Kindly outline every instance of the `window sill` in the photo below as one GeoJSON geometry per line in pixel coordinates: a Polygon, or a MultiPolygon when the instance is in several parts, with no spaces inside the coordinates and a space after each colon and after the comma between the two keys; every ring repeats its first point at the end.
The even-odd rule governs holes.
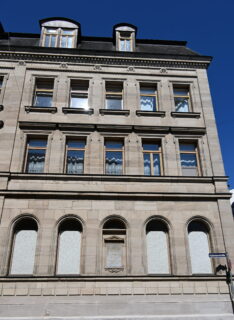
{"type": "Polygon", "coordinates": [[[198,112],[171,112],[171,116],[174,117],[189,118],[200,118],[200,115],[202,115],[198,112]]]}
{"type": "Polygon", "coordinates": [[[158,117],[165,117],[166,112],[164,111],[147,111],[137,110],[136,113],[137,116],[143,116],[158,117]]]}
{"type": "Polygon", "coordinates": [[[66,113],[81,114],[89,114],[89,115],[93,114],[94,110],[91,108],[87,110],[82,108],[64,108],[66,107],[62,108],[63,113],[68,114],[66,113]]]}
{"type": "Polygon", "coordinates": [[[116,109],[118,110],[114,109],[99,109],[99,113],[102,115],[123,115],[128,116],[130,114],[130,110],[123,110],[125,109],[120,110],[116,109]]]}
{"type": "Polygon", "coordinates": [[[25,110],[27,113],[32,112],[52,113],[56,113],[57,111],[57,107],[41,107],[29,106],[25,106],[25,110]]]}
{"type": "Polygon", "coordinates": [[[0,111],[3,111],[4,110],[4,106],[2,105],[0,105],[0,111]]]}

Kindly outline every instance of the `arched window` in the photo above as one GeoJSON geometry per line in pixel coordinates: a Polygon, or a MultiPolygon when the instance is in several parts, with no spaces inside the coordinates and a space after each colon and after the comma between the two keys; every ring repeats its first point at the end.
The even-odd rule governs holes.
{"type": "Polygon", "coordinates": [[[209,230],[207,226],[207,225],[202,222],[198,221],[192,221],[188,226],[188,232],[189,246],[191,263],[192,271],[193,274],[198,273],[212,273],[211,261],[210,260],[209,255],[208,255],[210,251],[209,246],[209,230]]]}
{"type": "Polygon", "coordinates": [[[166,224],[162,221],[157,219],[153,219],[147,223],[146,228],[146,234],[147,256],[147,261],[148,273],[161,274],[165,274],[170,272],[169,262],[168,233],[168,228],[166,224]]]}
{"type": "Polygon", "coordinates": [[[122,220],[115,218],[106,221],[103,226],[103,259],[104,269],[108,272],[120,272],[126,270],[126,225],[122,220]]]}
{"type": "Polygon", "coordinates": [[[36,249],[37,235],[38,227],[36,221],[30,218],[24,218],[15,225],[14,232],[12,251],[11,265],[10,270],[10,274],[33,274],[34,269],[35,255],[36,249]]]}
{"type": "Polygon", "coordinates": [[[58,232],[58,251],[57,270],[57,274],[80,274],[80,265],[81,247],[82,229],[82,225],[78,220],[74,219],[67,219],[60,224],[58,232]]]}

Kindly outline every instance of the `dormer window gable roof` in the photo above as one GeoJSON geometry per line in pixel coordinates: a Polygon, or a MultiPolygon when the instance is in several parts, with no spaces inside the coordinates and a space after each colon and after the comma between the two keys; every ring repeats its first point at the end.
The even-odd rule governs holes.
{"type": "Polygon", "coordinates": [[[136,39],[137,27],[131,24],[127,23],[118,23],[120,24],[116,24],[113,28],[113,38],[115,46],[117,51],[124,51],[128,52],[135,51],[135,45],[136,39]]]}

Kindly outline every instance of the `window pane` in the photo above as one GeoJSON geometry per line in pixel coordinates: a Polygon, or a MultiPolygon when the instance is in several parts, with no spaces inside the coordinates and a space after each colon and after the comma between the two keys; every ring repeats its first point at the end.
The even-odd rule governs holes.
{"type": "Polygon", "coordinates": [[[50,41],[50,35],[46,35],[45,40],[45,47],[49,47],[50,41]]]}
{"type": "Polygon", "coordinates": [[[121,51],[125,51],[125,40],[120,40],[120,49],[121,51]]]}
{"type": "Polygon", "coordinates": [[[68,150],[67,153],[67,173],[70,174],[83,174],[84,170],[84,150],[68,150]]]}
{"type": "Polygon", "coordinates": [[[177,96],[188,96],[189,94],[189,90],[185,88],[177,88],[179,89],[174,89],[174,95],[177,96]]]}
{"type": "Polygon", "coordinates": [[[71,102],[70,107],[73,108],[79,108],[88,109],[88,99],[89,98],[85,97],[72,96],[71,98],[71,102]]]}
{"type": "Polygon", "coordinates": [[[183,175],[194,176],[198,175],[197,164],[196,154],[183,154],[183,152],[180,156],[181,160],[181,164],[182,170],[183,175]]]}
{"type": "Polygon", "coordinates": [[[41,139],[30,139],[28,143],[29,146],[32,147],[46,147],[47,145],[47,140],[43,139],[39,140],[41,139]]]}
{"type": "Polygon", "coordinates": [[[57,33],[57,29],[46,29],[47,34],[48,33],[52,33],[53,35],[53,33],[57,33]]]}
{"type": "Polygon", "coordinates": [[[155,90],[156,92],[155,88],[151,87],[153,88],[149,87],[141,87],[140,89],[140,93],[143,94],[147,94],[145,95],[150,94],[155,94],[155,90]]]}
{"type": "Polygon", "coordinates": [[[66,48],[67,46],[67,37],[66,36],[62,36],[61,39],[61,47],[66,48]]]}
{"type": "Polygon", "coordinates": [[[160,146],[159,144],[147,143],[143,143],[143,150],[152,151],[156,151],[160,150],[160,146]]]}
{"type": "Polygon", "coordinates": [[[59,239],[59,249],[58,262],[57,273],[60,274],[79,274],[80,272],[80,259],[81,237],[81,233],[78,231],[72,231],[68,230],[70,231],[64,231],[60,234],[59,239]]]}
{"type": "Polygon", "coordinates": [[[73,35],[74,34],[74,30],[63,29],[62,32],[62,34],[67,35],[73,35]]]}
{"type": "Polygon", "coordinates": [[[51,37],[51,42],[50,47],[55,47],[56,45],[56,40],[57,36],[53,35],[51,37]]]}
{"type": "Polygon", "coordinates": [[[37,235],[37,231],[35,230],[21,230],[16,233],[15,237],[13,255],[12,257],[11,274],[33,274],[35,255],[36,247],[37,235]]]}
{"type": "Polygon", "coordinates": [[[119,242],[107,242],[106,245],[107,254],[106,255],[106,267],[109,268],[119,268],[123,267],[122,259],[123,249],[123,243],[119,242]]]}
{"type": "Polygon", "coordinates": [[[180,150],[183,151],[195,151],[196,149],[196,144],[192,143],[180,143],[180,150]]]}
{"type": "Polygon", "coordinates": [[[140,97],[141,101],[141,110],[146,111],[156,111],[156,97],[154,96],[142,96],[140,97]]]}
{"type": "Polygon", "coordinates": [[[150,158],[150,154],[148,153],[144,153],[144,175],[151,175],[151,171],[150,158]]]}
{"type": "Polygon", "coordinates": [[[153,154],[153,168],[154,172],[153,175],[158,176],[162,175],[161,174],[160,162],[160,158],[159,154],[153,154]]]}
{"type": "Polygon", "coordinates": [[[106,108],[109,109],[114,109],[118,110],[122,109],[122,96],[118,96],[120,97],[107,97],[106,100],[106,108]]]}
{"type": "Polygon", "coordinates": [[[123,174],[122,173],[122,152],[116,151],[106,151],[106,160],[105,158],[106,166],[106,174],[119,175],[123,174]]]}
{"type": "Polygon", "coordinates": [[[126,51],[131,51],[131,40],[130,39],[126,39],[125,41],[125,45],[126,51]]]}
{"type": "Polygon", "coordinates": [[[208,238],[206,233],[201,231],[193,231],[189,233],[189,245],[191,261],[192,269],[192,273],[212,273],[211,263],[210,259],[208,255],[209,253],[209,249],[208,238]]]}
{"type": "Polygon", "coordinates": [[[148,273],[156,273],[158,274],[169,273],[169,265],[168,260],[169,262],[168,252],[167,235],[165,232],[161,231],[149,231],[147,234],[146,238],[147,242],[147,257],[148,273]]]}
{"type": "Polygon", "coordinates": [[[52,103],[52,94],[48,93],[39,93],[37,92],[35,97],[34,106],[39,107],[51,107],[52,103]]]}
{"type": "Polygon", "coordinates": [[[26,168],[26,172],[31,173],[42,173],[44,172],[45,156],[45,149],[41,149],[33,150],[35,149],[30,150],[29,148],[28,152],[26,168]]]}
{"type": "Polygon", "coordinates": [[[68,37],[67,40],[67,46],[68,48],[72,48],[73,46],[73,38],[72,37],[68,37]]]}
{"type": "Polygon", "coordinates": [[[175,97],[175,111],[178,112],[189,112],[189,107],[188,98],[185,98],[175,97]]]}
{"type": "Polygon", "coordinates": [[[85,148],[85,141],[81,140],[70,140],[67,142],[67,146],[70,148],[85,148]]]}
{"type": "Polygon", "coordinates": [[[118,141],[106,141],[105,143],[105,147],[109,149],[122,149],[123,145],[123,143],[118,141]]]}

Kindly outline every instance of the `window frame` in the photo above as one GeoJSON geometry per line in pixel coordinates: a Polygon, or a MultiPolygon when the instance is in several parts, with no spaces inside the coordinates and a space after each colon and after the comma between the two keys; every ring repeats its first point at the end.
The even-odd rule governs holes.
{"type": "Polygon", "coordinates": [[[128,31],[119,31],[119,35],[118,39],[119,45],[119,51],[124,52],[132,52],[133,50],[133,40],[132,33],[134,32],[128,31]],[[130,46],[130,50],[126,50],[127,48],[126,41],[129,41],[130,46]],[[124,50],[121,49],[121,41],[124,41],[124,50]],[[129,33],[129,35],[126,34],[129,33]]]}
{"type": "Polygon", "coordinates": [[[107,80],[109,81],[105,81],[105,109],[108,110],[123,110],[124,108],[124,82],[122,81],[111,81],[107,80]],[[118,100],[121,100],[121,108],[119,109],[108,108],[107,105],[107,103],[108,95],[114,97],[120,97],[122,98],[118,100]],[[115,88],[116,85],[116,88],[119,84],[119,87],[123,87],[121,89],[121,91],[114,91],[108,90],[108,86],[115,88]]]}
{"type": "Polygon", "coordinates": [[[28,172],[27,168],[28,156],[29,153],[27,152],[30,150],[45,150],[45,159],[44,163],[43,172],[37,173],[40,174],[45,173],[45,171],[48,149],[48,135],[46,136],[40,136],[42,135],[37,136],[31,135],[33,136],[29,135],[26,138],[25,154],[24,157],[23,172],[29,174],[38,174],[34,172],[28,172]],[[29,141],[32,140],[44,140],[47,142],[46,147],[35,147],[29,148],[29,141]]]}
{"type": "Polygon", "coordinates": [[[125,173],[125,148],[124,139],[122,138],[112,138],[107,137],[105,138],[104,139],[104,174],[106,175],[110,175],[117,176],[119,175],[111,174],[106,173],[106,152],[109,151],[115,151],[120,152],[121,150],[122,156],[122,171],[121,175],[124,175],[125,173]],[[122,147],[121,149],[117,149],[113,148],[109,149],[106,148],[106,142],[117,142],[122,143],[122,147]]]}
{"type": "MultiPolygon", "coordinates": [[[[76,34],[76,29],[74,28],[62,27],[48,26],[44,26],[43,28],[42,45],[43,47],[50,48],[57,48],[68,49],[75,48],[76,34]],[[45,46],[46,38],[49,35],[56,35],[55,44],[55,46],[45,46]],[[72,46],[70,47],[65,47],[61,46],[62,40],[64,36],[66,36],[66,38],[72,37],[72,46]],[[73,35],[65,35],[63,33],[64,29],[65,30],[73,31],[73,35]],[[48,33],[47,30],[49,29],[53,29],[57,32],[53,33],[48,33]]],[[[51,44],[51,40],[50,38],[50,42],[51,44]]]]}
{"type": "Polygon", "coordinates": [[[35,79],[34,84],[34,88],[32,100],[32,106],[35,108],[52,108],[53,106],[54,95],[55,87],[55,78],[53,77],[40,77],[36,76],[35,79]],[[51,105],[49,106],[40,106],[35,104],[37,96],[37,93],[45,93],[45,95],[47,94],[48,96],[51,95],[51,105]],[[45,84],[45,88],[37,88],[38,84],[37,82],[38,82],[43,84],[44,81],[45,84]],[[46,83],[49,83],[50,81],[52,85],[52,89],[50,89],[46,88],[46,83]]]}
{"type": "Polygon", "coordinates": [[[179,139],[179,157],[181,172],[182,176],[186,176],[188,175],[183,175],[183,168],[181,164],[181,154],[194,154],[196,155],[197,169],[197,175],[193,175],[196,176],[202,176],[202,170],[201,165],[200,152],[199,145],[197,140],[187,140],[179,139]],[[194,151],[180,150],[180,145],[182,144],[193,145],[195,146],[195,150],[194,151]]]}
{"type": "Polygon", "coordinates": [[[141,82],[139,84],[139,110],[143,112],[155,112],[159,111],[159,103],[158,92],[158,88],[157,83],[153,83],[141,82]],[[144,96],[142,97],[146,96],[155,97],[155,110],[143,110],[141,106],[141,97],[144,96]],[[142,88],[151,88],[149,87],[154,88],[155,93],[153,94],[147,94],[141,93],[142,88]]]}
{"type": "Polygon", "coordinates": [[[70,136],[66,137],[65,146],[65,152],[64,163],[64,167],[63,172],[66,174],[70,174],[68,173],[67,172],[67,155],[69,150],[71,150],[84,151],[83,166],[83,173],[77,173],[73,175],[77,175],[84,174],[85,172],[85,164],[86,142],[86,138],[84,137],[68,137],[70,136]],[[80,141],[84,142],[84,148],[74,148],[68,149],[68,141],[80,141]]]}
{"type": "Polygon", "coordinates": [[[164,175],[163,155],[162,145],[161,140],[150,140],[142,139],[142,146],[143,164],[143,171],[144,169],[144,155],[145,153],[150,154],[150,170],[151,174],[149,175],[145,175],[144,173],[144,176],[148,176],[159,177],[164,175]],[[160,175],[155,175],[151,173],[154,172],[153,161],[153,160],[153,154],[159,154],[160,164],[160,175]],[[143,145],[146,144],[159,145],[159,150],[144,150],[144,149],[143,145]]]}
{"type": "Polygon", "coordinates": [[[191,96],[191,85],[190,83],[186,83],[182,84],[183,83],[173,83],[172,86],[173,97],[174,111],[172,112],[177,112],[182,114],[185,113],[193,112],[193,108],[191,96]],[[175,99],[177,98],[186,98],[188,102],[188,111],[178,111],[176,110],[176,106],[175,99]],[[177,95],[175,94],[175,90],[179,89],[188,91],[188,94],[186,95],[177,95]]]}
{"type": "Polygon", "coordinates": [[[69,97],[69,103],[68,108],[73,109],[79,109],[88,110],[90,109],[89,102],[89,91],[90,83],[89,79],[70,79],[69,97]],[[78,97],[85,97],[87,100],[87,108],[77,107],[72,107],[71,103],[72,101],[72,94],[76,95],[78,97]],[[72,90],[72,86],[75,85],[79,86],[80,83],[82,86],[82,82],[87,82],[87,90],[79,90],[81,89],[76,90],[72,90]]]}

